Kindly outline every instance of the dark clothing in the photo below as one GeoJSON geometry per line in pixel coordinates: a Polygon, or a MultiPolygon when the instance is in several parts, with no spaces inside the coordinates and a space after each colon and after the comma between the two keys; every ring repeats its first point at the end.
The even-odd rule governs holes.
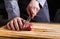
{"type": "Polygon", "coordinates": [[[2,16],[4,19],[7,18],[7,14],[5,9],[4,0],[0,0],[0,18],[2,16]],[[6,17],[5,18],[5,16],[6,16],[6,17]]]}
{"type": "Polygon", "coordinates": [[[58,23],[60,23],[60,9],[58,9],[56,13],[54,21],[58,23]]]}
{"type": "MultiPolygon", "coordinates": [[[[27,14],[26,8],[29,3],[31,0],[4,0],[7,13],[8,13],[8,18],[9,20],[17,16],[19,16],[23,18],[23,19],[27,19],[28,15],[27,14]],[[19,8],[20,6],[20,11],[19,13],[19,8]],[[19,5],[18,4],[19,1],[19,5]]],[[[34,19],[32,19],[33,21],[38,22],[50,22],[49,15],[48,6],[46,1],[44,5],[45,6],[43,6],[34,19]]]]}
{"type": "Polygon", "coordinates": [[[0,26],[6,24],[8,16],[7,13],[5,9],[4,0],[0,0],[0,26]]]}
{"type": "Polygon", "coordinates": [[[56,13],[56,12],[60,7],[60,0],[47,0],[49,9],[50,17],[51,22],[56,22],[54,21],[56,13]]]}
{"type": "MultiPolygon", "coordinates": [[[[2,2],[3,3],[3,5],[6,5],[4,6],[4,9],[3,9],[4,15],[3,16],[6,17],[7,20],[9,20],[15,17],[20,15],[20,17],[22,17],[23,19],[27,19],[28,15],[27,14],[26,8],[30,1],[30,0],[19,0],[18,2],[17,0],[4,0],[4,2],[2,2]],[[19,3],[19,7],[18,7],[18,4],[17,3],[19,3]],[[19,8],[20,8],[20,12],[19,12],[19,8]],[[6,16],[4,16],[5,14],[6,16]],[[7,15],[7,14],[9,14],[7,15]],[[6,14],[7,13],[7,14],[6,14]]],[[[47,2],[45,2],[44,6],[41,9],[36,16],[34,17],[34,19],[32,19],[31,21],[34,21],[34,22],[50,22],[49,11],[48,11],[48,5],[47,5],[47,2]]],[[[4,20],[5,20],[5,19],[4,20]]]]}
{"type": "MultiPolygon", "coordinates": [[[[49,12],[47,2],[45,2],[44,6],[43,6],[36,16],[35,15],[34,19],[30,20],[32,21],[37,22],[50,22],[49,12]]],[[[19,0],[20,8],[20,13],[21,11],[20,15],[21,14],[20,16],[25,19],[27,19],[28,15],[27,14],[26,8],[30,1],[24,0],[19,0]],[[24,1],[24,2],[23,3],[23,1],[24,1]]]]}

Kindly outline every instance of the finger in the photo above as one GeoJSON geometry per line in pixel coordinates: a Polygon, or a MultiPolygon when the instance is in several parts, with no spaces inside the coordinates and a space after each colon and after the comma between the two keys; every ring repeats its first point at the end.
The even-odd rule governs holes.
{"type": "Polygon", "coordinates": [[[36,12],[35,8],[31,8],[30,13],[31,11],[32,17],[33,19],[36,14],[36,12]]]}
{"type": "Polygon", "coordinates": [[[39,7],[37,8],[36,9],[37,14],[38,13],[40,9],[40,7],[39,7]]]}
{"type": "Polygon", "coordinates": [[[19,18],[18,21],[20,29],[22,29],[24,24],[25,23],[21,21],[24,19],[19,18]]]}
{"type": "Polygon", "coordinates": [[[28,13],[30,18],[32,17],[31,8],[30,6],[27,10],[28,13]]]}
{"type": "Polygon", "coordinates": [[[23,23],[22,24],[22,20],[23,19],[19,18],[17,20],[19,27],[19,29],[22,29],[23,23]]]}
{"type": "Polygon", "coordinates": [[[29,8],[31,7],[27,7],[27,12],[30,17],[30,13],[29,8]]]}
{"type": "Polygon", "coordinates": [[[14,19],[13,22],[16,30],[19,31],[19,26],[17,20],[18,19],[14,19]]]}
{"type": "Polygon", "coordinates": [[[13,21],[11,21],[10,24],[12,30],[15,30],[13,23],[13,21]]]}
{"type": "Polygon", "coordinates": [[[9,25],[9,23],[7,23],[7,27],[10,31],[11,29],[9,25]]]}
{"type": "Polygon", "coordinates": [[[36,17],[36,11],[37,13],[36,8],[37,7],[28,7],[27,10],[29,17],[33,19],[34,17],[35,15],[36,17]]]}
{"type": "Polygon", "coordinates": [[[26,20],[24,20],[22,19],[23,26],[25,24],[26,20]]]}

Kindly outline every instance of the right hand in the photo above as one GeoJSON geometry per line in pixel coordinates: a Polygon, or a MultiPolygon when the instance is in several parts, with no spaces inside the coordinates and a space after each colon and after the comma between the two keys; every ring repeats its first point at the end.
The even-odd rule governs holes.
{"type": "Polygon", "coordinates": [[[28,12],[29,17],[33,18],[32,19],[36,16],[40,9],[39,2],[35,0],[31,0],[26,9],[27,9],[27,14],[28,12]]]}
{"type": "Polygon", "coordinates": [[[23,19],[19,17],[15,17],[14,19],[10,20],[7,24],[7,28],[10,30],[17,30],[17,31],[21,30],[25,22],[25,20],[23,20],[23,19]]]}

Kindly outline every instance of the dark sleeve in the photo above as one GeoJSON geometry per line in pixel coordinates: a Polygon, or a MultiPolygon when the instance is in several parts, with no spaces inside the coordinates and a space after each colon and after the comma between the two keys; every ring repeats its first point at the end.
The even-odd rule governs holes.
{"type": "Polygon", "coordinates": [[[20,16],[20,12],[19,7],[17,2],[19,1],[17,0],[4,0],[6,10],[8,14],[8,20],[9,20],[15,17],[20,16]]]}
{"type": "Polygon", "coordinates": [[[60,9],[58,9],[56,13],[54,21],[60,23],[60,9]]]}

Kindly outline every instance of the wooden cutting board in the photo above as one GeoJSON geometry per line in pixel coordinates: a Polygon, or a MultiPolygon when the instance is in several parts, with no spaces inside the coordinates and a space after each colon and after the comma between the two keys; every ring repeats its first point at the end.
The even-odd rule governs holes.
{"type": "Polygon", "coordinates": [[[6,29],[6,26],[0,28],[0,36],[10,37],[23,38],[47,38],[56,39],[60,39],[60,24],[56,24],[44,23],[31,23],[33,24],[32,29],[32,31],[14,31],[6,29]]]}

